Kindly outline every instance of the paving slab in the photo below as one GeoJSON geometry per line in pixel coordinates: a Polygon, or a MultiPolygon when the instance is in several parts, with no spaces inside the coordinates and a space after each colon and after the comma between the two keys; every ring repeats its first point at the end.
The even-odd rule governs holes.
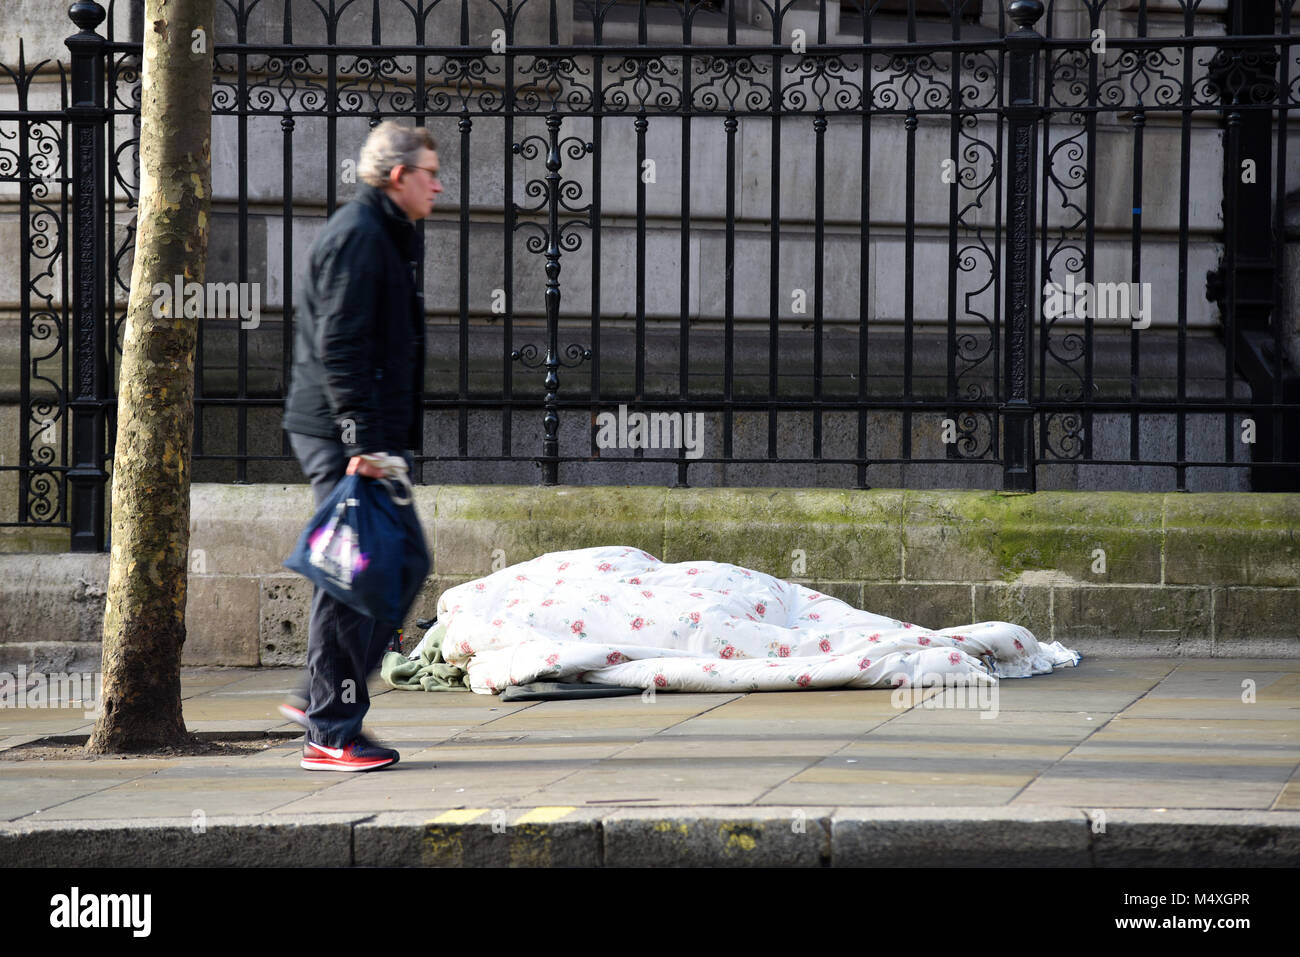
{"type": "MultiPolygon", "coordinates": [[[[604,699],[503,703],[493,695],[398,692],[373,681],[367,732],[403,752],[399,765],[372,775],[330,775],[301,770],[299,741],[285,738],[248,753],[199,757],[8,760],[5,753],[45,735],[87,735],[93,727],[78,710],[0,710],[0,861],[49,852],[52,861],[95,834],[102,860],[202,862],[218,847],[239,857],[277,853],[287,863],[543,866],[652,866],[762,864],[820,866],[859,863],[1020,863],[1095,866],[1139,859],[1134,847],[1186,867],[1241,859],[1229,842],[1255,840],[1264,866],[1299,860],[1292,834],[1300,827],[1300,662],[1261,659],[1088,659],[1076,669],[998,684],[995,709],[943,688],[900,702],[887,690],[746,694],[665,694],[604,699]],[[191,855],[195,820],[218,838],[191,855]],[[1105,817],[1105,843],[1092,829],[1105,817]],[[314,851],[297,843],[326,841],[314,851]]],[[[302,674],[296,669],[187,669],[183,676],[184,713],[191,730],[219,733],[298,733],[275,709],[302,674]]]]}
{"type": "Polygon", "coordinates": [[[1300,810],[1300,764],[1297,767],[1288,783],[1284,787],[1271,808],[1277,810],[1300,810]]]}
{"type": "Polygon", "coordinates": [[[1237,745],[1259,745],[1266,744],[1282,746],[1300,744],[1300,723],[1286,720],[1259,720],[1248,718],[1215,718],[1135,717],[1127,712],[1115,717],[1097,732],[1099,739],[1109,741],[1137,741],[1221,743],[1237,745]]]}
{"type": "Polygon", "coordinates": [[[1226,781],[1217,778],[1199,779],[1160,778],[1149,773],[1141,779],[1115,775],[1109,777],[1059,773],[1040,776],[1010,803],[1018,806],[1040,804],[1101,808],[1116,807],[1256,809],[1265,811],[1274,805],[1280,792],[1280,785],[1269,781],[1226,781]]]}
{"type": "Polygon", "coordinates": [[[1249,657],[1231,658],[1200,659],[1194,658],[1178,660],[1177,670],[1181,672],[1193,672],[1201,670],[1218,671],[1247,671],[1256,669],[1263,670],[1295,672],[1300,674],[1300,659],[1292,658],[1253,658],[1249,657]]]}
{"type": "Polygon", "coordinates": [[[715,758],[693,762],[677,758],[626,759],[621,755],[601,762],[597,767],[581,770],[531,795],[538,803],[550,805],[606,803],[749,804],[757,801],[766,792],[807,767],[809,758],[796,758],[781,760],[772,758],[728,759],[715,758]]]}
{"type": "Polygon", "coordinates": [[[85,709],[7,709],[0,712],[0,736],[10,737],[34,734],[41,736],[82,733],[83,729],[88,733],[94,721],[87,719],[85,709]]]}
{"type": "Polygon", "coordinates": [[[1246,703],[1238,699],[1229,699],[1194,697],[1156,697],[1152,695],[1136,702],[1124,712],[1131,717],[1172,718],[1194,721],[1201,719],[1266,721],[1270,720],[1287,721],[1300,724],[1300,702],[1270,704],[1259,701],[1246,703]]]}
{"type": "Polygon", "coordinates": [[[186,762],[106,788],[85,797],[63,803],[44,812],[45,819],[84,820],[125,818],[142,813],[152,817],[194,816],[198,812],[209,815],[260,814],[327,786],[327,782],[298,775],[294,766],[280,767],[242,763],[207,765],[186,762]]]}
{"type": "Polygon", "coordinates": [[[30,815],[49,815],[60,806],[157,772],[169,764],[165,760],[135,759],[75,762],[55,761],[0,762],[0,819],[14,820],[30,815]]]}
{"type": "Polygon", "coordinates": [[[1035,735],[1038,729],[1060,728],[1072,730],[1083,735],[1089,734],[1116,717],[1116,712],[1063,710],[1023,711],[1000,711],[994,717],[983,717],[988,712],[967,708],[928,708],[921,704],[897,715],[884,726],[889,729],[910,728],[961,727],[974,734],[976,728],[991,731],[1002,728],[1018,728],[1035,735]]]}
{"type": "Polygon", "coordinates": [[[919,748],[935,745],[957,744],[976,747],[983,751],[1012,746],[1029,745],[1053,746],[1075,744],[1088,738],[1107,724],[1085,719],[1076,723],[1056,723],[1057,715],[1052,715],[1053,723],[1029,723],[1011,720],[1025,713],[1003,712],[996,719],[979,722],[977,734],[969,731],[966,723],[948,723],[930,720],[893,721],[873,729],[860,738],[863,743],[881,741],[919,748]]]}
{"type": "Polygon", "coordinates": [[[950,781],[939,783],[921,781],[903,782],[896,775],[885,783],[854,781],[789,781],[770,791],[757,804],[813,804],[820,800],[834,799],[840,804],[866,807],[903,805],[917,807],[947,807],[955,803],[986,807],[991,811],[1007,805],[1022,788],[1017,784],[960,784],[950,781]]]}

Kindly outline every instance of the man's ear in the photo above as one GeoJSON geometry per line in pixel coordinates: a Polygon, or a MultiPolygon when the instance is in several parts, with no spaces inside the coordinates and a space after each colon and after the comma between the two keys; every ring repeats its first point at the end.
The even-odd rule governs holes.
{"type": "Polygon", "coordinates": [[[394,188],[400,188],[402,176],[404,170],[404,166],[398,165],[391,168],[388,175],[389,185],[394,188]]]}

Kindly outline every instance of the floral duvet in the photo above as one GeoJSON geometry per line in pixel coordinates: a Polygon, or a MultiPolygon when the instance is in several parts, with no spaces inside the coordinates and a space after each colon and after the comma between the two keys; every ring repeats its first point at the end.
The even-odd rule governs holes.
{"type": "Polygon", "coordinates": [[[441,649],[446,662],[466,669],[474,692],[494,694],[510,685],[541,681],[583,682],[691,692],[766,691],[941,684],[992,684],[1000,677],[1025,677],[1076,663],[1080,656],[1057,643],[1041,644],[1027,628],[1001,621],[937,630],[860,610],[825,594],[750,569],[706,560],[667,564],[636,547],[610,546],[546,554],[445,591],[438,602],[439,625],[446,627],[441,649]]]}

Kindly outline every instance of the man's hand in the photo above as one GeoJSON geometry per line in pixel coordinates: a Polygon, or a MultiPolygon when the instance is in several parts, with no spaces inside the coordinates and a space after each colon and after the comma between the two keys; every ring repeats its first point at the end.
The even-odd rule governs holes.
{"type": "Polygon", "coordinates": [[[347,476],[358,473],[365,477],[378,479],[385,476],[384,471],[372,463],[370,455],[353,456],[349,461],[346,472],[347,476]]]}

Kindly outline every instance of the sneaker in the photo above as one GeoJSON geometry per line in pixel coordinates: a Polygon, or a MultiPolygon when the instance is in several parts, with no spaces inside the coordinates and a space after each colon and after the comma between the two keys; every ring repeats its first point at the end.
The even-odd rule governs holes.
{"type": "Polygon", "coordinates": [[[331,748],[308,741],[304,746],[301,767],[308,770],[353,771],[367,771],[379,769],[397,763],[399,759],[398,751],[355,740],[343,748],[331,748]]]}
{"type": "Polygon", "coordinates": [[[282,716],[291,721],[305,728],[309,728],[309,723],[305,711],[292,702],[287,701],[279,704],[278,709],[282,716]]]}

